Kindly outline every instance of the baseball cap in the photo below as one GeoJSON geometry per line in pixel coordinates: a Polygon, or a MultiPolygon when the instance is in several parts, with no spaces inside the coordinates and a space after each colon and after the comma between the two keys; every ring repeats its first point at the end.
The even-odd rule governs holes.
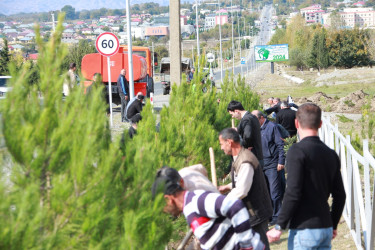
{"type": "Polygon", "coordinates": [[[158,171],[156,175],[155,180],[152,187],[152,194],[154,198],[159,192],[163,192],[165,194],[169,195],[173,194],[177,191],[183,189],[180,185],[181,176],[179,174],[177,170],[166,166],[165,166],[158,170],[158,171]]]}

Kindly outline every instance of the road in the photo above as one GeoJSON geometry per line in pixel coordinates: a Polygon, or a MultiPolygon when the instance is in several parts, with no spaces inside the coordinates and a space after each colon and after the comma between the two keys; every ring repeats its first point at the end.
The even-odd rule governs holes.
{"type": "MultiPolygon", "coordinates": [[[[254,45],[263,45],[268,43],[272,35],[273,24],[271,19],[273,10],[272,5],[266,5],[262,10],[260,17],[261,24],[260,27],[260,31],[257,36],[255,36],[251,45],[250,49],[243,54],[247,54],[246,59],[246,64],[240,65],[235,66],[234,71],[235,75],[241,74],[242,75],[247,72],[256,70],[260,67],[261,63],[255,63],[254,52],[254,45]]],[[[169,95],[163,95],[162,91],[162,87],[160,82],[155,82],[154,91],[154,108],[159,111],[164,105],[169,106],[169,95]]],[[[221,76],[220,69],[215,71],[215,83],[221,82],[221,76]]],[[[225,76],[226,72],[231,73],[232,71],[232,67],[223,70],[223,77],[225,76]]]]}
{"type": "MultiPolygon", "coordinates": [[[[255,63],[254,52],[254,45],[263,45],[267,44],[270,40],[272,36],[272,29],[274,28],[274,24],[272,22],[272,16],[273,10],[272,5],[266,5],[262,10],[260,17],[260,31],[257,36],[254,37],[249,50],[243,53],[248,55],[245,58],[245,64],[239,64],[234,67],[234,74],[236,75],[240,74],[243,75],[247,72],[256,70],[260,67],[261,63],[255,63]]],[[[215,71],[215,82],[221,82],[221,71],[219,66],[219,69],[215,71]]],[[[232,67],[225,69],[223,67],[223,78],[227,72],[230,73],[232,72],[232,67]]]]}

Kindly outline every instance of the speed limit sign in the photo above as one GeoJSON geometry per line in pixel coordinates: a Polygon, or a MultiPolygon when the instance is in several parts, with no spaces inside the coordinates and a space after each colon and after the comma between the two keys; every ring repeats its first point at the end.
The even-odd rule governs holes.
{"type": "Polygon", "coordinates": [[[100,54],[101,54],[104,56],[111,56],[117,53],[119,48],[119,41],[117,37],[117,36],[112,33],[108,32],[106,32],[101,34],[100,34],[96,41],[96,48],[100,54]]]}

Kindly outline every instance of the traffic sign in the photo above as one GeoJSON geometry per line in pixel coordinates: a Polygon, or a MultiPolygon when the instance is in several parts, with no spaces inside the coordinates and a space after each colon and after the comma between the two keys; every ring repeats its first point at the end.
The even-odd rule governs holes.
{"type": "Polygon", "coordinates": [[[100,54],[101,54],[104,56],[111,56],[117,53],[119,49],[119,41],[116,35],[112,33],[108,32],[107,32],[100,34],[96,40],[96,48],[100,54]]]}
{"type": "Polygon", "coordinates": [[[214,62],[215,58],[215,55],[212,53],[207,53],[207,61],[211,63],[214,62]]]}

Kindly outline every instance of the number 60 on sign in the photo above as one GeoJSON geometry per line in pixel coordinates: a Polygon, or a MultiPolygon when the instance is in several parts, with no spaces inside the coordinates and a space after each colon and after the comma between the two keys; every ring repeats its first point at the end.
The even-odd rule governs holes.
{"type": "Polygon", "coordinates": [[[103,55],[104,56],[111,56],[117,53],[117,52],[119,48],[119,41],[117,37],[117,36],[112,33],[108,32],[107,32],[100,34],[96,41],[96,47],[99,53],[103,55]]]}

